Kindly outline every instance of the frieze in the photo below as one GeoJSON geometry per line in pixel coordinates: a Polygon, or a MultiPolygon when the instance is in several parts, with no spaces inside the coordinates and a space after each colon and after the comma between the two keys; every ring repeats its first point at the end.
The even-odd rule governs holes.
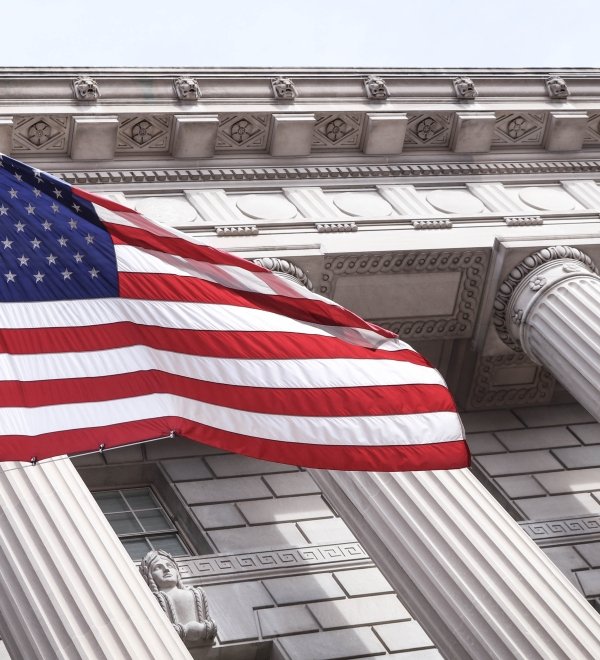
{"type": "Polygon", "coordinates": [[[350,149],[357,150],[360,144],[364,122],[364,114],[360,113],[317,113],[315,117],[316,121],[313,134],[312,146],[313,150],[350,149]]]}
{"type": "MultiPolygon", "coordinates": [[[[471,335],[477,310],[482,293],[483,285],[489,259],[489,252],[485,250],[466,250],[462,251],[440,251],[350,255],[326,257],[319,292],[335,300],[335,289],[338,278],[349,275],[429,273],[460,273],[460,279],[454,308],[451,314],[424,318],[368,319],[396,333],[403,339],[465,338],[471,335]]],[[[398,278],[398,286],[402,285],[402,279],[398,278]]]]}
{"type": "Polygon", "coordinates": [[[421,163],[378,165],[323,165],[272,167],[247,167],[239,168],[223,167],[201,168],[147,168],[139,170],[112,168],[108,171],[79,169],[75,171],[54,169],[52,173],[73,184],[101,184],[183,182],[195,181],[204,182],[245,181],[292,181],[302,179],[341,179],[437,177],[526,175],[586,173],[597,173],[600,168],[600,161],[591,160],[571,161],[559,161],[464,163],[425,164],[421,163]]]}
{"type": "Polygon", "coordinates": [[[573,542],[580,537],[586,537],[585,540],[590,540],[589,536],[596,536],[600,538],[600,516],[594,515],[589,516],[585,516],[539,521],[525,521],[519,523],[523,530],[538,544],[543,545],[561,540],[573,542]]]}
{"type": "Polygon", "coordinates": [[[355,563],[371,562],[367,554],[357,541],[337,544],[313,545],[282,550],[262,551],[228,555],[212,555],[178,558],[177,562],[181,577],[186,582],[201,580],[203,584],[232,580],[247,579],[251,576],[260,575],[266,573],[305,572],[312,569],[322,569],[331,565],[337,568],[341,565],[349,563],[354,568],[355,563]]]}
{"type": "Polygon", "coordinates": [[[446,147],[449,145],[451,136],[451,129],[454,118],[453,113],[444,112],[446,113],[422,113],[409,116],[407,131],[404,144],[405,148],[416,147],[446,147]]]}
{"type": "Polygon", "coordinates": [[[24,154],[34,155],[39,154],[66,154],[68,150],[68,139],[71,119],[67,116],[24,116],[15,120],[12,136],[13,140],[11,152],[18,156],[24,154]]]}
{"type": "Polygon", "coordinates": [[[552,375],[546,370],[530,361],[523,352],[489,356],[479,356],[467,405],[468,410],[507,408],[547,404],[551,399],[554,391],[555,381],[552,375]]]}
{"type": "Polygon", "coordinates": [[[167,152],[169,148],[171,117],[167,115],[147,115],[130,117],[121,120],[118,130],[116,153],[144,152],[148,151],[157,152],[167,152]]]}
{"type": "Polygon", "coordinates": [[[592,145],[596,145],[600,144],[600,112],[591,113],[590,111],[583,142],[585,144],[592,145]]]}
{"type": "Polygon", "coordinates": [[[495,125],[492,146],[521,145],[530,147],[542,145],[544,133],[547,117],[546,113],[511,112],[498,114],[495,125]]]}
{"type": "Polygon", "coordinates": [[[219,125],[217,133],[216,151],[266,151],[269,136],[270,118],[268,114],[224,114],[219,116],[219,125]]]}

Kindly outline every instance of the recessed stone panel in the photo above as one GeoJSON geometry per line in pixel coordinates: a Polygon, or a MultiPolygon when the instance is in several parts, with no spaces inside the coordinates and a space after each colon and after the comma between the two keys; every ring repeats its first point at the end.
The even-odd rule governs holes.
{"type": "Polygon", "coordinates": [[[399,334],[400,338],[410,340],[467,337],[471,335],[489,257],[488,251],[476,250],[355,254],[326,257],[321,279],[320,293],[333,299],[381,326],[399,334]]]}
{"type": "Polygon", "coordinates": [[[574,199],[564,191],[556,188],[544,187],[528,187],[519,191],[519,198],[528,205],[536,209],[544,211],[554,211],[558,212],[565,211],[570,211],[575,209],[576,203],[574,199]]]}
{"type": "Polygon", "coordinates": [[[366,192],[348,193],[339,193],[333,196],[333,202],[338,209],[350,216],[357,217],[389,217],[393,212],[393,208],[388,202],[376,193],[364,191],[366,192]]]}
{"type": "Polygon", "coordinates": [[[297,216],[298,212],[295,206],[281,195],[256,194],[242,195],[237,199],[236,204],[237,208],[246,216],[253,219],[266,220],[283,220],[292,219],[297,216]]]}
{"type": "Polygon", "coordinates": [[[428,202],[436,209],[444,213],[467,215],[476,215],[485,211],[485,206],[477,197],[465,191],[457,190],[435,190],[427,193],[426,197],[428,202]]]}
{"type": "Polygon", "coordinates": [[[335,298],[338,303],[369,319],[384,318],[390,314],[390,310],[398,310],[398,314],[407,317],[419,316],[425,312],[428,316],[441,315],[451,315],[454,310],[461,277],[459,271],[450,273],[406,274],[400,276],[392,274],[381,274],[368,277],[360,276],[348,276],[339,278],[335,291],[335,298]]]}
{"type": "Polygon", "coordinates": [[[135,209],[150,219],[171,226],[182,226],[195,223],[199,220],[196,210],[183,198],[167,197],[152,197],[148,198],[140,199],[135,202],[135,209]]]}

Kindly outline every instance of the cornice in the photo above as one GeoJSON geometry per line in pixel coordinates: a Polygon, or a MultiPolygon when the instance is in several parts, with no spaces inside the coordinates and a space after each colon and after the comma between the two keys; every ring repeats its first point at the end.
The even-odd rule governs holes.
{"type": "Polygon", "coordinates": [[[71,184],[84,185],[140,184],[206,182],[224,183],[229,182],[271,182],[313,180],[344,180],[431,177],[453,177],[531,175],[554,175],[589,173],[596,174],[600,172],[600,160],[550,160],[525,162],[515,161],[491,162],[461,162],[434,164],[430,163],[414,163],[398,164],[285,166],[275,167],[260,166],[185,168],[159,168],[145,167],[139,169],[114,167],[109,170],[89,169],[51,168],[53,173],[71,184]]]}
{"type": "Polygon", "coordinates": [[[568,85],[570,95],[583,97],[600,96],[600,68],[532,69],[505,69],[455,68],[441,69],[365,68],[278,68],[244,69],[183,67],[133,68],[70,67],[66,68],[10,68],[0,68],[0,91],[10,82],[10,96],[38,94],[48,98],[54,94],[70,99],[72,80],[80,76],[91,76],[107,94],[126,95],[138,92],[141,98],[172,96],[174,80],[180,77],[190,77],[197,80],[203,97],[209,98],[237,96],[240,90],[263,94],[272,99],[271,80],[276,76],[292,77],[297,90],[298,98],[317,96],[339,97],[340,89],[350,96],[365,97],[364,79],[373,74],[384,79],[391,97],[398,96],[432,97],[441,96],[456,97],[453,81],[459,77],[472,79],[476,87],[478,98],[505,96],[515,99],[515,95],[547,98],[546,80],[551,76],[563,78],[568,85]]]}

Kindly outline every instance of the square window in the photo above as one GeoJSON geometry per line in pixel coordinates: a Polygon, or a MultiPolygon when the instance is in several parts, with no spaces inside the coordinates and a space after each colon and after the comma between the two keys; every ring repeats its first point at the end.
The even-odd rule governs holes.
{"type": "Polygon", "coordinates": [[[153,549],[162,549],[175,556],[186,556],[190,554],[170,517],[150,488],[133,488],[107,491],[91,492],[115,532],[134,561],[140,561],[147,552],[153,549]]]}

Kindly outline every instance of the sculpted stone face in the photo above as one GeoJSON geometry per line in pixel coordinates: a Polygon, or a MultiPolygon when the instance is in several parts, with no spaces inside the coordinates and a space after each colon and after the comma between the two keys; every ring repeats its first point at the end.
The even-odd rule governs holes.
{"type": "Polygon", "coordinates": [[[177,569],[171,561],[161,558],[154,561],[151,568],[151,574],[158,588],[161,590],[173,588],[177,585],[177,569]]]}

